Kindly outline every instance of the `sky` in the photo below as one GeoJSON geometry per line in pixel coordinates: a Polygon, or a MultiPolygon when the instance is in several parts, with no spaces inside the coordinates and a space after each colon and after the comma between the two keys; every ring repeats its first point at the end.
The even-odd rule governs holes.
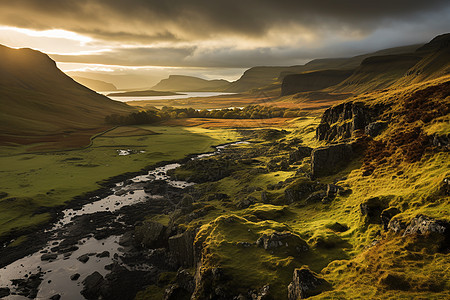
{"type": "Polygon", "coordinates": [[[244,70],[253,66],[272,65],[286,66],[303,64],[315,58],[338,57],[347,57],[391,47],[427,42],[437,35],[448,32],[450,28],[450,1],[446,0],[383,0],[373,1],[351,0],[277,0],[231,0],[225,1],[179,0],[0,0],[0,44],[15,48],[22,47],[37,49],[50,55],[62,70],[72,74],[109,81],[122,88],[149,87],[171,74],[193,75],[208,79],[222,78],[233,81],[241,76],[244,70]]]}

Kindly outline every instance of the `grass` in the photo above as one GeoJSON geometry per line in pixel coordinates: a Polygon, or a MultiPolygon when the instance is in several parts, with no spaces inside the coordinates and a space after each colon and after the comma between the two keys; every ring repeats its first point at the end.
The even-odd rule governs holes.
{"type": "Polygon", "coordinates": [[[126,131],[122,128],[117,129],[117,135],[112,131],[107,136],[96,138],[91,147],[85,149],[34,154],[19,153],[24,147],[15,149],[12,156],[5,155],[9,148],[3,150],[0,159],[1,170],[0,175],[0,191],[8,193],[7,199],[0,200],[0,236],[15,228],[23,228],[48,221],[49,214],[34,214],[39,207],[51,207],[66,203],[74,197],[99,188],[99,182],[114,176],[128,172],[138,171],[145,167],[161,161],[170,161],[180,159],[191,153],[200,153],[213,151],[211,146],[236,141],[240,137],[233,131],[221,129],[211,130],[199,128],[140,126],[135,130],[126,131]],[[146,152],[125,156],[118,156],[117,149],[132,149],[146,152]],[[133,135],[142,131],[152,133],[149,135],[133,135]],[[120,136],[129,131],[132,136],[120,136]]]}

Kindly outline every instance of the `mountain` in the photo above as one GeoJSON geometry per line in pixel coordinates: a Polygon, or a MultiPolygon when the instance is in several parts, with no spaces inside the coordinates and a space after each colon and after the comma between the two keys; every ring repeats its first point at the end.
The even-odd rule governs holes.
{"type": "Polygon", "coordinates": [[[186,92],[209,92],[221,91],[227,87],[230,83],[225,80],[207,80],[191,76],[177,75],[170,75],[169,78],[161,80],[160,82],[151,88],[152,90],[161,91],[186,92]]]}
{"type": "Polygon", "coordinates": [[[0,129],[3,135],[46,135],[77,130],[90,129],[104,126],[104,116],[114,113],[129,113],[135,109],[123,103],[115,101],[103,96],[76,82],[57,68],[56,63],[45,54],[31,49],[13,49],[0,44],[0,103],[2,108],[0,114],[0,129]]]}
{"type": "Polygon", "coordinates": [[[382,55],[369,57],[363,60],[361,64],[350,77],[335,87],[333,90],[343,92],[365,92],[380,89],[384,89],[391,86],[402,86],[436,78],[445,75],[450,74],[450,34],[444,34],[435,38],[428,43],[410,53],[391,55],[382,55]]]}
{"type": "Polygon", "coordinates": [[[243,75],[236,81],[231,83],[229,87],[224,91],[229,92],[244,92],[249,90],[263,87],[275,83],[280,83],[286,75],[292,74],[296,74],[311,71],[315,71],[331,69],[336,70],[343,70],[356,69],[361,63],[365,59],[372,56],[381,55],[393,55],[412,52],[424,44],[413,45],[400,47],[390,48],[370,53],[347,58],[335,58],[315,59],[303,65],[283,67],[279,66],[260,66],[251,68],[245,71],[243,75]]]}
{"type": "Polygon", "coordinates": [[[93,79],[77,76],[71,76],[75,81],[95,91],[115,91],[117,90],[116,86],[111,83],[106,82],[104,81],[93,79]]]}

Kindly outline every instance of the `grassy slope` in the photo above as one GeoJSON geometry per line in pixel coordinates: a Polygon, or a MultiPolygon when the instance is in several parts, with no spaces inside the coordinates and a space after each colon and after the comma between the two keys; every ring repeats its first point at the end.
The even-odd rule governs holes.
{"type": "MultiPolygon", "coordinates": [[[[450,176],[450,157],[448,152],[427,151],[420,161],[382,164],[369,176],[363,174],[363,158],[357,158],[345,169],[334,175],[317,179],[322,183],[331,183],[338,179],[338,184],[353,190],[349,195],[341,195],[328,204],[318,203],[305,205],[300,202],[288,205],[283,204],[284,189],[270,190],[267,186],[293,177],[298,181],[307,180],[296,170],[309,168],[309,158],[305,158],[299,165],[292,165],[290,170],[260,174],[254,171],[273,157],[286,157],[288,151],[280,150],[274,153],[262,151],[254,163],[217,182],[198,185],[197,189],[229,194],[231,201],[207,200],[208,196],[198,199],[199,203],[216,208],[207,215],[186,223],[181,219],[182,226],[194,228],[202,226],[196,240],[204,240],[204,252],[209,254],[204,261],[204,268],[220,266],[231,279],[230,285],[237,291],[244,293],[250,288],[257,289],[269,283],[274,299],[285,299],[294,268],[307,265],[313,270],[320,273],[333,285],[334,289],[314,297],[318,299],[410,299],[414,297],[424,299],[443,299],[448,297],[450,254],[436,252],[432,241],[413,238],[405,238],[384,233],[381,224],[367,224],[360,212],[360,204],[372,197],[380,197],[391,207],[398,207],[402,212],[397,216],[407,222],[420,213],[436,218],[449,220],[450,211],[449,198],[440,192],[442,180],[450,176]],[[254,243],[263,231],[270,234],[271,230],[288,230],[304,239],[312,247],[309,252],[297,256],[284,252],[269,252],[255,246],[243,247],[238,244],[244,242],[254,243]],[[258,202],[246,209],[236,209],[236,203],[249,196],[255,197],[258,202]],[[271,203],[261,203],[261,190],[267,190],[271,203]],[[341,232],[332,229],[335,222],[348,226],[348,230],[341,232]],[[368,247],[375,240],[382,240],[376,246],[368,247]],[[406,289],[401,287],[403,281],[411,285],[406,289]],[[395,283],[385,279],[392,275],[395,283]],[[235,222],[225,221],[231,217],[235,222]],[[396,285],[396,278],[399,282],[400,288],[396,285]]],[[[419,120],[412,123],[404,123],[403,101],[418,91],[435,86],[444,86],[449,78],[445,77],[440,79],[394,90],[368,93],[355,98],[368,104],[391,103],[393,112],[401,114],[392,119],[393,125],[376,139],[388,139],[397,133],[419,125],[429,134],[450,132],[448,116],[437,118],[426,124],[419,120]]],[[[304,118],[296,120],[288,130],[292,132],[273,146],[300,137],[304,144],[315,148],[320,145],[314,138],[314,130],[320,119],[304,118]]],[[[266,143],[255,140],[256,144],[238,146],[244,151],[252,151],[266,143]]],[[[400,147],[391,157],[401,159],[400,147]]],[[[155,216],[156,220],[165,222],[169,220],[155,216]]],[[[179,170],[181,176],[185,171],[179,170]]]]}
{"type": "Polygon", "coordinates": [[[97,128],[104,126],[104,117],[109,114],[116,113],[131,113],[132,108],[123,103],[111,100],[77,83],[58,69],[55,63],[45,54],[29,49],[16,49],[0,46],[0,56],[2,60],[0,67],[0,102],[2,109],[0,115],[0,125],[1,135],[5,137],[12,135],[45,135],[78,130],[97,128]]]}
{"type": "Polygon", "coordinates": [[[14,149],[15,155],[11,155],[11,149],[0,148],[3,155],[0,159],[1,170],[0,191],[9,193],[8,197],[0,200],[0,236],[13,228],[20,228],[43,222],[49,217],[45,214],[34,215],[34,211],[41,206],[49,207],[64,204],[73,197],[99,188],[98,182],[116,175],[139,170],[146,166],[159,162],[180,159],[191,153],[211,152],[210,146],[230,142],[236,140],[237,136],[234,132],[226,130],[210,130],[197,128],[141,126],[140,129],[127,131],[122,128],[108,133],[107,136],[95,139],[92,147],[80,150],[37,154],[18,154],[24,147],[14,149]],[[118,157],[116,149],[130,149],[128,148],[147,151],[144,153],[118,157]],[[149,130],[152,135],[148,135],[144,130],[149,130]],[[162,133],[156,135],[152,133],[162,133]]]}

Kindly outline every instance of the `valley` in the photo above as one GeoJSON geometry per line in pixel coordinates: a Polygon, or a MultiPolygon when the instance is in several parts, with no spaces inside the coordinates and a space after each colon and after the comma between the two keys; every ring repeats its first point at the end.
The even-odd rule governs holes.
{"type": "MultiPolygon", "coordinates": [[[[19,72],[11,64],[0,65],[0,90],[2,110],[0,144],[0,298],[9,299],[305,299],[445,299],[450,297],[450,156],[450,34],[443,34],[424,44],[392,48],[348,58],[321,59],[290,67],[253,67],[234,82],[173,75],[150,88],[154,93],[229,93],[216,96],[118,102],[78,84],[58,69],[49,57],[39,51],[0,47],[0,54],[21,63],[19,72]]],[[[122,96],[139,97],[150,90],[128,91],[122,96]]]]}

